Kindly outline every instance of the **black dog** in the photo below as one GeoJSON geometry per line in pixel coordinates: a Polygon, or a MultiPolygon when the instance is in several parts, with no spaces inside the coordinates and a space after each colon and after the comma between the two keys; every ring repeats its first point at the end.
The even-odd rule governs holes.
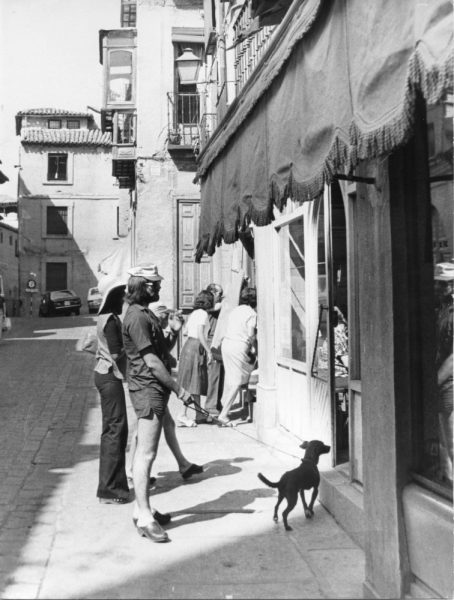
{"type": "Polygon", "coordinates": [[[285,529],[290,532],[292,529],[287,522],[288,515],[296,505],[298,497],[298,493],[300,493],[306,518],[310,518],[314,515],[313,506],[317,496],[320,479],[319,471],[317,465],[319,460],[319,456],[329,452],[331,448],[318,440],[313,440],[309,442],[303,442],[299,447],[306,450],[305,455],[301,462],[300,466],[290,471],[285,472],[279,481],[274,483],[270,481],[260,473],[258,473],[259,479],[267,485],[273,488],[278,488],[279,496],[274,512],[274,520],[278,521],[278,516],[277,512],[280,504],[285,497],[287,500],[287,506],[282,513],[285,529]],[[309,506],[307,506],[304,494],[304,490],[308,490],[313,488],[312,496],[309,506]]]}

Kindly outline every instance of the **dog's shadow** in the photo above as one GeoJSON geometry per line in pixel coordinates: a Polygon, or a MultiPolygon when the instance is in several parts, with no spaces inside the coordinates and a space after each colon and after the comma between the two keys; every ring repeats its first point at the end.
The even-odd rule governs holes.
{"type": "Polygon", "coordinates": [[[197,522],[202,522],[220,518],[229,514],[236,513],[242,513],[246,514],[255,513],[254,509],[245,507],[251,504],[258,498],[264,498],[274,495],[274,491],[261,488],[256,489],[244,490],[235,490],[227,492],[216,499],[198,504],[178,511],[172,512],[172,521],[166,526],[166,530],[197,522]]]}
{"type": "Polygon", "coordinates": [[[153,495],[157,494],[164,493],[181,485],[195,484],[196,483],[214,477],[226,476],[235,474],[241,472],[241,467],[235,465],[236,464],[254,460],[249,457],[237,457],[230,460],[224,459],[213,460],[203,465],[204,470],[202,474],[197,474],[186,480],[182,479],[181,474],[177,471],[160,471],[158,474],[156,485],[153,489],[153,495]]]}

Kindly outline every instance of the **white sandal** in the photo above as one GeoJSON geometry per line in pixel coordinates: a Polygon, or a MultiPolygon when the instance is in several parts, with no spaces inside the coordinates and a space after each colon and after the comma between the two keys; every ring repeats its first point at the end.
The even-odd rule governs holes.
{"type": "Polygon", "coordinates": [[[180,416],[179,418],[178,416],[176,423],[178,427],[197,427],[197,423],[186,416],[180,416]]]}

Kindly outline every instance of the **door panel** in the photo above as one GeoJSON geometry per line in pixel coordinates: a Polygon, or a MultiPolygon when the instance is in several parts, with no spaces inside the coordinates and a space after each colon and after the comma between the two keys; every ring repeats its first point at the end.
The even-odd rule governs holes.
{"type": "Polygon", "coordinates": [[[178,201],[178,304],[180,309],[192,309],[194,303],[195,297],[201,290],[206,288],[212,281],[212,261],[210,257],[204,256],[199,264],[195,263],[195,253],[198,240],[199,226],[200,205],[198,201],[178,201]]]}

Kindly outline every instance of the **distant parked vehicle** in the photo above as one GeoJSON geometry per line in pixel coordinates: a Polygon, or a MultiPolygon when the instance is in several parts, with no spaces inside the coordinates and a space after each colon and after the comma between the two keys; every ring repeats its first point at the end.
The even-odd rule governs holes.
{"type": "Polygon", "coordinates": [[[89,313],[97,312],[101,304],[102,296],[99,291],[97,287],[93,287],[88,289],[87,301],[89,313]]]}
{"type": "Polygon", "coordinates": [[[55,315],[69,315],[73,313],[76,315],[80,315],[81,299],[70,289],[56,291],[44,292],[42,296],[39,308],[39,316],[44,317],[55,315]]]}

